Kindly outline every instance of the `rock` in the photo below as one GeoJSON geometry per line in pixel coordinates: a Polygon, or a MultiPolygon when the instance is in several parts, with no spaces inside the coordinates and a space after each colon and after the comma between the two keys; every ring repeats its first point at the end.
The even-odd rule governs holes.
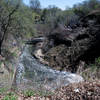
{"type": "Polygon", "coordinates": [[[100,56],[100,45],[99,47],[100,41],[100,23],[99,18],[100,16],[100,11],[95,11],[90,13],[81,20],[80,21],[81,26],[75,28],[70,31],[67,30],[59,27],[51,32],[46,38],[46,39],[42,48],[43,50],[44,56],[45,54],[45,58],[49,63],[49,65],[55,68],[59,67],[59,66],[61,67],[57,69],[64,70],[70,70],[71,72],[75,72],[77,71],[77,67],[76,65],[81,61],[79,60],[89,63],[94,61],[96,57],[100,56]],[[97,14],[98,12],[99,14],[97,14]],[[95,16],[92,16],[93,15],[95,16]]]}
{"type": "Polygon", "coordinates": [[[43,42],[45,38],[43,37],[37,37],[39,38],[34,38],[25,42],[27,44],[33,45],[39,43],[39,42],[43,42]]]}
{"type": "Polygon", "coordinates": [[[37,49],[39,50],[34,51],[34,56],[42,63],[48,65],[48,61],[47,63],[44,59],[44,56],[42,52],[42,49],[37,49]]]}

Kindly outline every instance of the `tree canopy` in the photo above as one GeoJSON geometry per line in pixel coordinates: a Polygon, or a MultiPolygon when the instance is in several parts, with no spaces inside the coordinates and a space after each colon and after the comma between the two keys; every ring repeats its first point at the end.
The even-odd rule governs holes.
{"type": "MultiPolygon", "coordinates": [[[[64,27],[66,26],[67,28],[68,26],[72,27],[75,25],[73,24],[78,24],[79,18],[80,18],[86,15],[90,12],[95,9],[100,9],[100,1],[98,0],[91,0],[85,1],[79,4],[74,5],[72,8],[67,7],[65,10],[63,10],[53,5],[51,5],[46,8],[41,8],[41,5],[39,0],[30,0],[30,5],[28,6],[23,3],[23,0],[0,0],[0,13],[1,11],[0,18],[0,41],[2,45],[2,43],[6,36],[7,37],[7,34],[12,34],[16,36],[14,37],[31,38],[29,37],[40,35],[40,33],[45,34],[49,33],[54,29],[58,27],[60,25],[64,27]],[[4,35],[5,33],[6,35],[4,35]]],[[[3,46],[0,46],[0,47],[1,48],[3,46]]]]}

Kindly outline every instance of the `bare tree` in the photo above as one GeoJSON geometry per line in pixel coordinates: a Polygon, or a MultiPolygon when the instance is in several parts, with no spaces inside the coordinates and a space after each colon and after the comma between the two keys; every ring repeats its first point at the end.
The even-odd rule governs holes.
{"type": "Polygon", "coordinates": [[[31,9],[38,13],[39,13],[41,6],[40,1],[38,0],[30,0],[30,5],[31,9]]]}

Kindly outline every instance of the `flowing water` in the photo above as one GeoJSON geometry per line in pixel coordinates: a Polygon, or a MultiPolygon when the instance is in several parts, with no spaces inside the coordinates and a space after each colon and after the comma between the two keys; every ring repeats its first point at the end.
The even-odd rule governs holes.
{"type": "Polygon", "coordinates": [[[69,73],[71,72],[58,71],[54,70],[49,67],[42,64],[34,57],[31,54],[29,48],[29,46],[25,46],[25,47],[19,59],[19,63],[17,69],[17,73],[16,82],[18,87],[20,87],[20,89],[23,88],[39,88],[41,87],[45,89],[53,90],[62,86],[63,86],[67,85],[71,83],[83,81],[83,78],[80,76],[75,74],[69,73]]]}

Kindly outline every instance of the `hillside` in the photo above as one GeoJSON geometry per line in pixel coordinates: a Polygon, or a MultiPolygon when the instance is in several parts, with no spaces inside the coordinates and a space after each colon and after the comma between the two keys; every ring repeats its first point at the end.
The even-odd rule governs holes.
{"type": "Polygon", "coordinates": [[[22,0],[0,0],[0,13],[1,11],[0,18],[0,100],[99,100],[100,98],[100,45],[99,47],[100,41],[100,0],[91,0],[85,1],[75,5],[71,8],[67,8],[63,10],[55,6],[49,6],[46,8],[42,8],[39,0],[31,0],[27,6],[22,0]]]}

